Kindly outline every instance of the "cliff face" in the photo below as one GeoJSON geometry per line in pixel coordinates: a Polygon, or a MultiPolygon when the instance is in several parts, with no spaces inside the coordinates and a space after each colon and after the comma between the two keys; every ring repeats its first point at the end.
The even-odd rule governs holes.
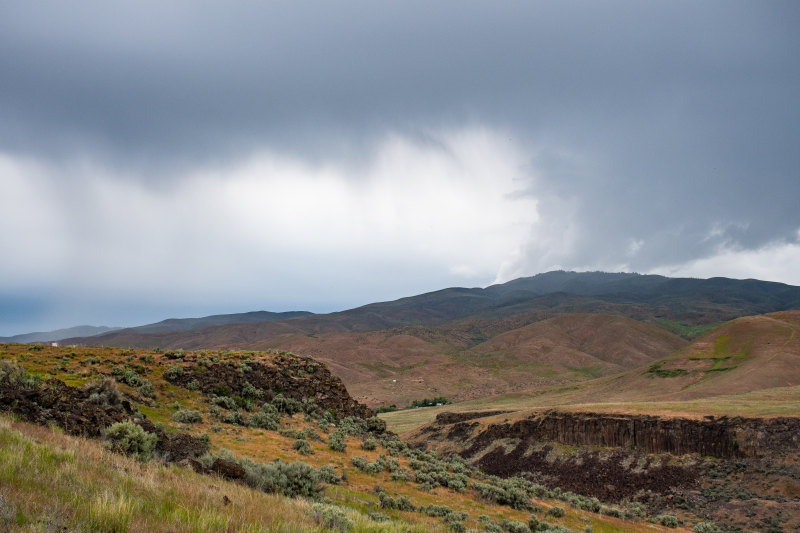
{"type": "MultiPolygon", "coordinates": [[[[415,445],[434,448],[443,453],[458,453],[486,473],[504,477],[521,476],[550,487],[557,487],[611,502],[638,500],[656,510],[692,507],[722,523],[732,522],[732,516],[755,529],[762,528],[759,520],[775,512],[775,486],[789,495],[800,495],[800,455],[800,418],[715,418],[693,419],[646,416],[548,411],[534,414],[525,419],[488,424],[482,417],[494,416],[493,420],[503,419],[496,413],[441,413],[434,422],[420,430],[411,440],[415,445]]],[[[793,516],[795,505],[800,514],[800,498],[780,503],[786,517],[793,516]]]]}
{"type": "MultiPolygon", "coordinates": [[[[721,458],[753,457],[774,452],[800,449],[800,418],[757,419],[707,417],[702,420],[674,418],[665,419],[652,416],[549,412],[510,424],[492,424],[483,432],[471,439],[470,448],[464,453],[469,456],[484,448],[490,443],[498,439],[517,438],[529,443],[536,442],[555,442],[570,445],[621,448],[647,453],[696,454],[721,458]]],[[[447,432],[464,433],[465,428],[458,428],[454,426],[447,432]]]]}

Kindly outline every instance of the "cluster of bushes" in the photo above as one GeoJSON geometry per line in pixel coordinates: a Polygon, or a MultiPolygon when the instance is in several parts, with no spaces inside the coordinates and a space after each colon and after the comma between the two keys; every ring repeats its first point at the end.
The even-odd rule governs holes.
{"type": "Polygon", "coordinates": [[[496,485],[487,483],[473,483],[472,486],[477,492],[480,498],[487,503],[501,505],[506,505],[514,509],[521,510],[532,510],[533,508],[530,502],[530,495],[522,488],[505,483],[496,485]]]}
{"type": "Polygon", "coordinates": [[[181,377],[184,372],[182,366],[173,365],[168,368],[164,371],[163,376],[167,381],[173,381],[181,377]]]}
{"type": "Polygon", "coordinates": [[[226,395],[218,395],[211,398],[211,406],[209,410],[212,417],[222,422],[245,427],[250,427],[271,430],[277,430],[279,425],[281,412],[286,412],[287,403],[282,401],[283,397],[276,396],[279,402],[261,402],[260,411],[254,412],[256,405],[250,398],[233,398],[226,395]],[[244,411],[252,414],[247,415],[238,409],[242,407],[244,411]]]}
{"type": "Polygon", "coordinates": [[[461,512],[457,512],[444,505],[415,506],[407,496],[400,496],[393,498],[385,494],[383,490],[378,487],[378,492],[379,504],[381,508],[412,512],[418,512],[433,517],[440,517],[449,530],[459,533],[466,533],[466,527],[463,522],[468,518],[468,514],[461,512]]]}
{"type": "Polygon", "coordinates": [[[200,412],[196,410],[186,409],[180,409],[171,415],[172,420],[181,423],[191,424],[195,423],[199,423],[203,421],[202,416],[200,412]]]}
{"type": "Polygon", "coordinates": [[[309,455],[313,453],[313,451],[310,446],[310,444],[307,440],[303,439],[296,439],[293,444],[293,448],[297,451],[302,455],[309,455]]]}
{"type": "MultiPolygon", "coordinates": [[[[250,486],[268,493],[274,493],[290,497],[304,497],[312,499],[319,499],[324,489],[324,483],[334,484],[341,482],[342,478],[336,475],[332,467],[317,469],[301,461],[290,463],[284,462],[279,459],[269,464],[258,463],[246,458],[238,458],[224,448],[215,456],[230,461],[234,461],[245,470],[245,482],[250,486]]],[[[216,457],[207,453],[200,461],[209,468],[216,457]]]]}
{"type": "Polygon", "coordinates": [[[448,467],[448,463],[439,460],[425,461],[417,459],[411,459],[409,464],[411,469],[415,471],[415,475],[414,479],[423,490],[431,490],[439,486],[446,487],[461,492],[465,491],[469,482],[469,477],[465,474],[451,471],[448,467]]]}
{"type": "Polygon", "coordinates": [[[320,503],[316,503],[309,509],[309,515],[316,524],[327,530],[339,531],[343,533],[348,533],[353,527],[352,521],[348,519],[343,509],[334,505],[328,505],[320,503]]]}
{"type": "Polygon", "coordinates": [[[364,457],[351,457],[351,463],[360,470],[370,474],[376,474],[386,470],[393,473],[399,469],[399,462],[395,459],[384,454],[380,454],[376,460],[372,462],[367,461],[364,457]]]}
{"type": "Polygon", "coordinates": [[[126,384],[137,389],[142,396],[149,398],[157,398],[154,387],[150,380],[141,376],[146,372],[146,368],[141,365],[136,365],[129,368],[127,364],[126,367],[116,366],[111,369],[112,374],[118,382],[126,384]]]}
{"type": "Polygon", "coordinates": [[[331,450],[342,452],[346,451],[345,432],[338,430],[329,434],[328,439],[328,445],[331,450]]]}
{"type": "Polygon", "coordinates": [[[417,508],[407,496],[398,496],[397,498],[393,498],[387,495],[382,490],[378,492],[379,504],[381,508],[388,509],[392,509],[402,511],[408,511],[412,512],[417,510],[417,508]]]}
{"type": "Polygon", "coordinates": [[[484,532],[493,533],[501,533],[505,532],[514,533],[530,533],[532,529],[529,525],[522,522],[515,521],[504,519],[498,522],[492,520],[488,515],[479,516],[478,521],[484,532]]]}
{"type": "Polygon", "coordinates": [[[122,400],[122,396],[115,384],[114,380],[107,378],[97,384],[91,386],[92,391],[88,397],[88,401],[96,405],[118,405],[122,400]]]}
{"type": "Polygon", "coordinates": [[[673,528],[677,528],[680,524],[680,520],[674,515],[663,514],[655,517],[655,521],[666,527],[673,528]]]}
{"type": "Polygon", "coordinates": [[[429,399],[425,398],[421,400],[415,400],[410,404],[409,408],[432,407],[430,406],[444,405],[450,403],[448,399],[444,397],[436,397],[429,399]]]}
{"type": "Polygon", "coordinates": [[[37,388],[44,382],[39,375],[30,373],[24,369],[24,368],[6,360],[0,361],[0,383],[6,382],[19,385],[30,388],[37,388]]]}

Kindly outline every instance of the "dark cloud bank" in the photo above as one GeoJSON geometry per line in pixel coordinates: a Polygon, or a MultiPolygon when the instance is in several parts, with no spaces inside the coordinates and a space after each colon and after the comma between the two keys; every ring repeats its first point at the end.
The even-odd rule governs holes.
{"type": "MultiPolygon", "coordinates": [[[[359,188],[374,182],[374,154],[391,134],[434,154],[454,150],[445,133],[484,128],[512,143],[519,155],[519,194],[535,200],[538,220],[511,259],[497,257],[498,278],[529,275],[551,267],[696,272],[683,266],[723,255],[785,248],[796,255],[800,225],[800,55],[800,5],[796,2],[351,2],[197,2],[116,4],[105,2],[12,2],[0,6],[0,155],[10,160],[74,169],[78,160],[106,170],[99,180],[130,180],[165,198],[197,172],[213,169],[225,180],[226,170],[263,150],[317,168],[337,167],[359,188]]],[[[297,286],[297,302],[332,308],[450,284],[493,282],[484,274],[464,280],[433,271],[427,274],[409,266],[382,272],[411,280],[378,293],[380,271],[367,291],[346,277],[351,264],[344,264],[314,290],[333,284],[350,286],[353,298],[308,296],[297,286]]],[[[68,305],[42,302],[56,292],[73,294],[66,275],[42,281],[8,267],[2,284],[4,323],[12,316],[44,316],[68,305]],[[25,300],[36,287],[44,296],[25,300]]],[[[49,173],[42,185],[70,197],[87,175],[74,171],[49,173]]],[[[258,295],[225,303],[229,306],[293,308],[287,296],[272,300],[258,295]]],[[[28,242],[46,238],[16,221],[4,220],[0,229],[28,242]]],[[[213,304],[187,301],[173,309],[217,312],[213,304]]],[[[146,314],[109,310],[107,324],[146,314]]],[[[57,327],[85,321],[59,310],[57,327]]],[[[82,307],[99,301],[82,286],[82,307]]],[[[11,179],[0,174],[0,182],[14,202],[11,179]]],[[[1,334],[19,333],[23,323],[2,328],[1,334]]],[[[92,230],[75,231],[71,238],[88,238],[92,230]]],[[[268,278],[282,275],[258,264],[268,278]]],[[[136,306],[164,309],[151,300],[136,306]]],[[[163,257],[169,271],[179,259],[163,257]]],[[[7,237],[2,244],[13,248],[17,240],[7,237]]]]}

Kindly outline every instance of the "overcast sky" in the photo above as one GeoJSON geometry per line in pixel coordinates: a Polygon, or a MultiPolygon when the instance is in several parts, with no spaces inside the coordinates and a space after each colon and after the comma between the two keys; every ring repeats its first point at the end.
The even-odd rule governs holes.
{"type": "Polygon", "coordinates": [[[800,1],[413,1],[99,1],[1,1],[0,11],[0,336],[77,325],[136,325],[168,318],[264,309],[331,311],[452,286],[483,286],[554,269],[633,271],[678,276],[755,278],[800,284],[800,1]]]}

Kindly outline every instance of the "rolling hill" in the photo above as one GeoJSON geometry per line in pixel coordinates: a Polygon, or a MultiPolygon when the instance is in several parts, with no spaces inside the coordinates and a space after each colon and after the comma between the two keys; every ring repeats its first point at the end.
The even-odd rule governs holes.
{"type": "Polygon", "coordinates": [[[439,411],[452,410],[461,412],[499,410],[510,413],[503,416],[511,419],[528,417],[531,413],[551,409],[562,411],[695,417],[716,416],[754,416],[759,417],[800,416],[800,311],[788,311],[740,318],[726,323],[663,358],[618,374],[541,389],[532,393],[508,393],[438,408],[390,413],[385,415],[395,430],[408,431],[432,421],[439,411]]]}
{"type": "Polygon", "coordinates": [[[79,336],[84,337],[88,337],[100,335],[121,329],[114,327],[81,325],[69,328],[43,332],[34,332],[16,335],[8,337],[0,337],[0,343],[29,343],[58,341],[60,339],[79,336]]]}
{"type": "Polygon", "coordinates": [[[313,356],[325,362],[340,376],[358,399],[372,405],[406,405],[413,400],[438,396],[459,400],[516,392],[530,392],[554,385],[563,385],[620,372],[667,356],[683,344],[676,334],[688,340],[726,320],[741,316],[800,307],[800,287],[754,280],[708,279],[680,279],[626,273],[576,272],[556,271],[481,289],[452,288],[329,314],[303,314],[282,320],[280,314],[223,315],[190,321],[166,321],[153,325],[116,331],[98,337],[66,339],[69,344],[175,349],[282,349],[313,356]]]}

